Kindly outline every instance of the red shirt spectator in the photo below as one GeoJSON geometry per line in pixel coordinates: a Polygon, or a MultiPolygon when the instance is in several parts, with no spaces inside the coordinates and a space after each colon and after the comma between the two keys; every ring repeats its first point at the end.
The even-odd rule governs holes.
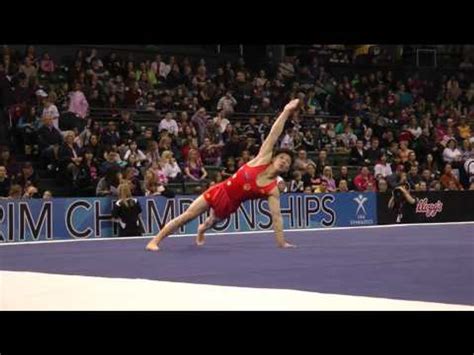
{"type": "Polygon", "coordinates": [[[368,167],[362,167],[360,173],[354,178],[353,183],[357,191],[363,192],[368,190],[369,186],[370,185],[375,186],[375,179],[372,174],[370,174],[368,167]]]}

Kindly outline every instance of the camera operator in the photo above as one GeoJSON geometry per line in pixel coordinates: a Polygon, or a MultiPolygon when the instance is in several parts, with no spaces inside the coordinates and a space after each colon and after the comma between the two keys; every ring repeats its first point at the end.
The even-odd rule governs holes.
{"type": "Polygon", "coordinates": [[[405,182],[401,182],[392,192],[392,196],[389,201],[388,208],[392,210],[397,214],[396,223],[413,222],[410,217],[414,215],[413,212],[416,205],[416,199],[410,194],[409,189],[409,185],[405,182]]]}

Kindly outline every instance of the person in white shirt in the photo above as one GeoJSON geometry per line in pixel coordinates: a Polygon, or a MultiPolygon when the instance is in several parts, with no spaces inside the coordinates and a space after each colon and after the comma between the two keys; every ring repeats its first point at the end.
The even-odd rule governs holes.
{"type": "Polygon", "coordinates": [[[173,157],[173,153],[170,151],[164,151],[161,156],[161,158],[164,163],[163,171],[167,178],[171,181],[176,181],[182,174],[182,173],[181,169],[177,163],[175,158],[173,157]]]}
{"type": "Polygon", "coordinates": [[[124,156],[124,161],[126,161],[132,166],[140,167],[145,165],[145,163],[147,159],[146,155],[139,149],[136,142],[132,141],[129,146],[129,148],[126,152],[124,156]]]}
{"type": "Polygon", "coordinates": [[[412,118],[409,125],[408,129],[407,129],[414,138],[417,139],[421,136],[422,132],[422,131],[421,127],[417,124],[416,118],[412,118]]]}
{"type": "Polygon", "coordinates": [[[230,92],[227,92],[226,95],[220,98],[217,105],[217,110],[222,110],[226,113],[233,113],[234,111],[234,106],[237,105],[237,100],[234,98],[230,92]]]}
{"type": "Polygon", "coordinates": [[[455,139],[450,139],[447,144],[447,146],[443,151],[443,158],[444,162],[448,163],[457,162],[461,160],[462,155],[461,151],[457,148],[457,143],[455,139]]]}
{"type": "Polygon", "coordinates": [[[218,110],[217,115],[213,120],[214,124],[218,127],[219,131],[219,133],[223,134],[225,132],[227,125],[231,124],[230,123],[230,121],[226,118],[225,118],[223,110],[218,110]]]}
{"type": "Polygon", "coordinates": [[[385,154],[382,154],[379,161],[375,166],[374,169],[375,178],[378,179],[381,177],[384,178],[393,174],[392,173],[391,165],[387,163],[387,158],[385,154]]]}
{"type": "Polygon", "coordinates": [[[52,118],[54,127],[59,130],[59,116],[60,116],[59,112],[57,108],[50,99],[51,98],[47,97],[44,100],[44,108],[42,113],[42,117],[43,117],[47,116],[52,118]]]}
{"type": "Polygon", "coordinates": [[[179,130],[177,122],[173,119],[173,116],[171,112],[167,112],[164,119],[162,119],[159,125],[159,131],[166,130],[171,134],[175,136],[179,135],[178,134],[178,130],[179,130]]]}

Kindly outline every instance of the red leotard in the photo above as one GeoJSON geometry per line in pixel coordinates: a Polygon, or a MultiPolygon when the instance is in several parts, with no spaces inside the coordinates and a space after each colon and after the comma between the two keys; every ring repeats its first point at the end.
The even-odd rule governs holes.
{"type": "Polygon", "coordinates": [[[256,182],[258,175],[266,169],[270,164],[251,167],[245,164],[231,177],[211,187],[203,193],[205,199],[214,211],[215,215],[220,219],[224,219],[228,217],[237,210],[241,203],[251,199],[266,198],[269,194],[277,185],[277,179],[262,187],[258,186],[256,182]]]}

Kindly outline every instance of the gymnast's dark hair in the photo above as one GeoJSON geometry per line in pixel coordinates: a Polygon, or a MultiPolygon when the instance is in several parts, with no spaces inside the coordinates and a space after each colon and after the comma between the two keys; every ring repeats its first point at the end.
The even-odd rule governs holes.
{"type": "Polygon", "coordinates": [[[293,162],[294,158],[294,154],[292,150],[284,148],[278,148],[280,149],[276,149],[273,155],[273,157],[275,157],[281,154],[285,154],[289,156],[293,162]]]}

